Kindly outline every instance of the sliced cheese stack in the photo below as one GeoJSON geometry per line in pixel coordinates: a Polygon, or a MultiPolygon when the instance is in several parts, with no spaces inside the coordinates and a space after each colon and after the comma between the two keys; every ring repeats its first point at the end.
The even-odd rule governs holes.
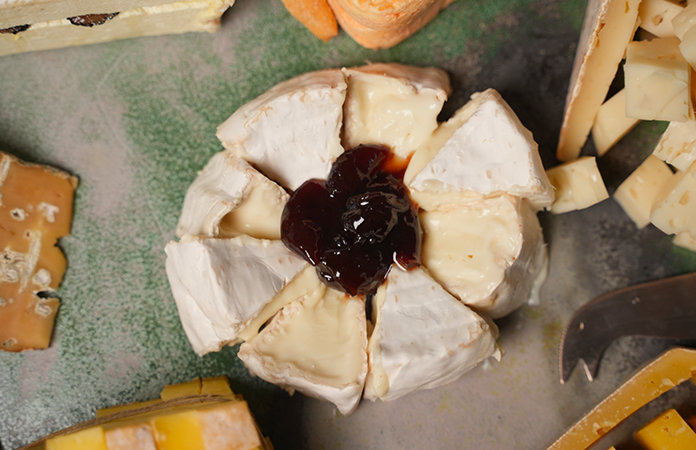
{"type": "Polygon", "coordinates": [[[77,185],[77,178],[54,168],[24,163],[10,155],[0,152],[0,349],[17,352],[27,349],[40,349],[49,347],[53,324],[60,302],[53,294],[60,284],[66,269],[67,261],[60,248],[56,246],[58,239],[69,234],[72,218],[74,191],[77,185]]]}
{"type": "Polygon", "coordinates": [[[9,0],[0,3],[0,56],[17,53],[105,42],[125,38],[197,31],[213,32],[219,28],[220,18],[227,8],[233,4],[235,0],[187,0],[176,2],[165,0],[120,0],[97,6],[92,2],[81,0],[48,1],[44,0],[9,0]]]}

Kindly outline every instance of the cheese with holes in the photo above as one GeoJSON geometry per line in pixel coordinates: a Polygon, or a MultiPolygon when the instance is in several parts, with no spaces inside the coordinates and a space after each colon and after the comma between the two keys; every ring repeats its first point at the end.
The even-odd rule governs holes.
{"type": "Polygon", "coordinates": [[[655,149],[653,155],[671,165],[682,171],[686,171],[696,159],[696,120],[689,120],[685,122],[671,122],[662,136],[655,149]]]}
{"type": "Polygon", "coordinates": [[[693,175],[696,171],[696,162],[687,172],[679,171],[663,186],[656,199],[650,217],[651,222],[659,229],[667,234],[679,234],[688,231],[692,236],[696,236],[696,179],[693,175]]]}
{"type": "Polygon", "coordinates": [[[639,9],[639,19],[640,27],[645,30],[658,37],[675,37],[675,33],[672,24],[673,19],[684,10],[684,5],[677,0],[642,0],[639,9]]]}
{"type": "Polygon", "coordinates": [[[77,178],[54,168],[23,163],[11,155],[0,152],[0,349],[10,351],[47,348],[50,342],[54,319],[60,303],[54,294],[63,278],[67,263],[62,251],[56,246],[58,239],[69,234],[72,218],[74,191],[77,185],[77,178]]]}
{"type": "Polygon", "coordinates": [[[650,216],[653,205],[662,187],[673,177],[673,173],[665,162],[650,154],[645,161],[618,187],[614,194],[614,198],[619,204],[627,215],[631,218],[638,228],[643,228],[650,223],[650,216]]]}
{"type": "Polygon", "coordinates": [[[282,188],[261,174],[248,163],[228,150],[217,154],[207,163],[187,191],[177,229],[177,235],[181,237],[186,234],[211,237],[228,238],[245,235],[261,239],[280,239],[280,220],[288,195],[282,188]]]}
{"type": "Polygon", "coordinates": [[[604,100],[624,54],[625,47],[632,39],[637,21],[640,0],[589,0],[580,39],[576,52],[572,75],[566,101],[564,116],[557,151],[557,158],[562,161],[569,161],[578,157],[592,127],[596,116],[604,100]]]}
{"type": "Polygon", "coordinates": [[[626,117],[649,120],[687,121],[691,113],[690,89],[689,91],[691,68],[680,52],[679,46],[680,42],[678,38],[657,38],[650,41],[633,41],[626,48],[626,62],[624,67],[626,98],[626,117]]]}
{"type": "Polygon", "coordinates": [[[417,390],[434,388],[453,381],[482,361],[493,355],[499,359],[500,353],[495,343],[497,330],[477,314],[462,304],[446,291],[421,268],[409,271],[393,268],[373,299],[373,311],[375,326],[369,341],[369,352],[370,372],[366,380],[365,397],[369,399],[393,400],[417,390]]]}
{"type": "Polygon", "coordinates": [[[406,67],[396,64],[372,64],[364,67],[343,69],[349,87],[344,108],[344,122],[343,145],[347,150],[362,144],[375,144],[389,146],[398,156],[407,157],[429,138],[438,125],[437,117],[451,89],[447,75],[439,69],[406,67]]]}
{"type": "Polygon", "coordinates": [[[551,209],[552,213],[557,214],[587,208],[608,198],[608,193],[598,169],[594,157],[581,157],[576,160],[565,163],[548,170],[547,174],[555,190],[555,199],[551,209]]]}
{"type": "Polygon", "coordinates": [[[479,202],[453,205],[433,211],[421,211],[419,218],[423,229],[422,262],[429,270],[431,275],[450,293],[475,310],[484,312],[495,318],[504,316],[528,301],[535,281],[538,277],[543,276],[546,262],[546,251],[540,226],[534,211],[526,200],[507,195],[504,195],[479,202]]]}
{"type": "Polygon", "coordinates": [[[240,108],[217,129],[217,136],[225,147],[252,164],[267,176],[287,189],[295,190],[306,180],[312,178],[327,178],[332,162],[343,152],[340,139],[340,134],[343,116],[343,105],[346,95],[346,84],[341,70],[326,70],[302,75],[279,84],[264,94],[240,108]]]}
{"type": "Polygon", "coordinates": [[[639,123],[639,119],[631,118],[626,117],[626,91],[623,89],[602,104],[598,112],[592,130],[592,136],[596,151],[598,156],[602,156],[639,123]]]}
{"type": "Polygon", "coordinates": [[[672,409],[666,411],[635,433],[634,437],[639,444],[646,450],[690,450],[696,448],[696,433],[679,414],[676,410],[672,409]]]}
{"type": "Polygon", "coordinates": [[[445,204],[472,201],[504,193],[527,198],[539,209],[549,207],[553,199],[553,190],[544,170],[532,133],[523,126],[513,111],[495,90],[490,89],[480,93],[473,94],[471,101],[462,108],[446,123],[440,126],[431,139],[415,153],[405,175],[404,181],[410,189],[412,197],[421,208],[431,211],[445,204]]]}

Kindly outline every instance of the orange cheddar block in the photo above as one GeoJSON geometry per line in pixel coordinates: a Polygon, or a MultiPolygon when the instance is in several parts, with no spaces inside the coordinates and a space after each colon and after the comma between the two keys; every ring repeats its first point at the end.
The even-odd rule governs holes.
{"type": "Polygon", "coordinates": [[[634,437],[642,447],[648,450],[691,450],[696,449],[696,434],[678,413],[675,409],[671,409],[666,411],[640,430],[635,433],[634,437]]]}
{"type": "Polygon", "coordinates": [[[77,178],[54,168],[24,163],[11,155],[0,152],[0,349],[16,352],[28,349],[48,348],[53,327],[54,318],[60,303],[51,294],[61,283],[67,264],[65,256],[56,245],[59,238],[69,234],[72,217],[74,191],[78,183],[77,178]]]}

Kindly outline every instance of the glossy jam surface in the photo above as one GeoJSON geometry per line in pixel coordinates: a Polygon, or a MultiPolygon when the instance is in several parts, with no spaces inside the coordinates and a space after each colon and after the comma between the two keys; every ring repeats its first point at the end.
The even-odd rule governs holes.
{"type": "Polygon", "coordinates": [[[420,265],[421,233],[416,206],[411,203],[402,180],[408,161],[399,158],[386,148],[373,146],[361,146],[344,153],[336,160],[327,180],[308,180],[292,194],[283,212],[281,227],[282,240],[286,246],[315,266],[321,278],[330,286],[353,295],[375,293],[386,277],[393,262],[406,269],[420,265]]]}

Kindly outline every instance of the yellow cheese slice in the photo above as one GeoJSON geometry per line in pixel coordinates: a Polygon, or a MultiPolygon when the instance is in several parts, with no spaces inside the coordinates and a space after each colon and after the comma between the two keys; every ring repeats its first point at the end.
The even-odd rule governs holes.
{"type": "Polygon", "coordinates": [[[640,430],[634,434],[634,437],[645,450],[691,450],[696,449],[696,434],[678,413],[675,409],[670,409],[659,416],[640,430]]]}
{"type": "Polygon", "coordinates": [[[602,104],[598,112],[592,130],[592,136],[598,156],[602,156],[610,149],[633,128],[639,123],[640,119],[630,118],[626,117],[626,91],[623,89],[602,104]]]}
{"type": "Polygon", "coordinates": [[[202,379],[201,390],[200,394],[213,395],[234,396],[234,394],[230,387],[229,382],[226,376],[219,376],[217,377],[206,378],[202,379]]]}
{"type": "Polygon", "coordinates": [[[201,427],[198,413],[194,410],[155,417],[150,421],[158,450],[205,450],[204,444],[201,434],[201,427]]]}
{"type": "Polygon", "coordinates": [[[92,427],[70,434],[49,439],[46,443],[46,450],[108,450],[107,448],[103,429],[100,426],[92,427]]]}
{"type": "Polygon", "coordinates": [[[56,298],[36,295],[40,292],[49,293],[57,288],[62,280],[67,264],[64,255],[56,245],[58,238],[69,234],[72,217],[73,197],[78,178],[53,168],[23,163],[13,156],[0,152],[0,350],[18,351],[48,347],[59,302],[56,298]]]}

